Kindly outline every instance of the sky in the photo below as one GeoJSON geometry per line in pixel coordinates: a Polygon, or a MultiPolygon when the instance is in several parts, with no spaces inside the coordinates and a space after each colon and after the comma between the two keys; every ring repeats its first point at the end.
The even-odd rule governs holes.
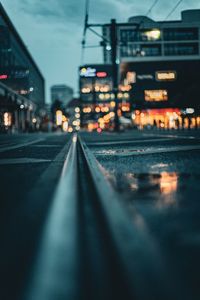
{"type": "MultiPolygon", "coordinates": [[[[102,51],[101,47],[97,48],[85,49],[84,61],[81,58],[81,43],[83,31],[85,8],[85,0],[6,0],[2,0],[1,2],[24,42],[36,62],[44,77],[46,82],[46,103],[50,102],[50,87],[55,84],[66,84],[72,87],[75,92],[75,96],[78,95],[78,67],[84,63],[103,63],[102,51]]],[[[111,18],[116,18],[118,22],[126,22],[129,17],[137,15],[145,15],[155,0],[90,0],[89,13],[89,23],[109,23],[111,18]]],[[[148,16],[155,20],[163,20],[179,0],[158,0],[156,5],[148,16]]],[[[180,11],[187,9],[200,9],[200,0],[183,0],[169,19],[180,19],[180,11]]],[[[93,34],[88,32],[87,35],[87,45],[99,45],[100,39],[93,34]]]]}

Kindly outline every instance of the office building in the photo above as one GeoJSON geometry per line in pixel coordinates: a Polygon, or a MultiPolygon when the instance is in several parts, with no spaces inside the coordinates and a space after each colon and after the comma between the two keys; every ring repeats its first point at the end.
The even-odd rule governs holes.
{"type": "Polygon", "coordinates": [[[44,105],[45,101],[44,86],[44,79],[38,67],[24,43],[7,14],[2,5],[0,3],[0,81],[18,94],[22,95],[28,99],[32,101],[40,107],[44,105]]]}
{"type": "MultiPolygon", "coordinates": [[[[134,120],[139,120],[140,124],[160,124],[164,127],[176,128],[176,124],[181,124],[182,127],[188,127],[189,123],[192,127],[196,127],[199,123],[199,105],[200,101],[199,97],[200,67],[200,10],[189,10],[181,12],[181,20],[173,21],[163,21],[157,22],[147,17],[140,16],[132,17],[128,20],[126,26],[119,26],[117,31],[118,37],[118,59],[120,63],[120,83],[124,86],[132,86],[129,92],[132,111],[133,110],[138,112],[133,114],[134,120]]],[[[105,44],[104,51],[104,63],[111,63],[111,52],[105,44]]],[[[104,26],[103,31],[104,36],[109,40],[110,31],[109,27],[104,26]]]]}
{"type": "Polygon", "coordinates": [[[2,5],[0,3],[0,101],[0,132],[32,131],[40,127],[40,119],[37,115],[42,107],[43,108],[45,102],[44,83],[45,85],[44,79],[38,67],[14,26],[7,14],[2,5]]]}

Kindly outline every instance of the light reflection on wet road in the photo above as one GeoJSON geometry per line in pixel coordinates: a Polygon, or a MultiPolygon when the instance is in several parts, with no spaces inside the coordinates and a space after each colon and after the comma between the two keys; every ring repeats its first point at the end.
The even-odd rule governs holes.
{"type": "Polygon", "coordinates": [[[173,134],[171,140],[166,140],[166,134],[162,135],[158,141],[158,135],[151,135],[152,141],[150,141],[148,135],[145,137],[141,135],[141,145],[138,139],[134,139],[134,133],[127,143],[128,137],[127,133],[127,139],[124,144],[121,140],[119,145],[117,141],[102,144],[97,142],[89,145],[91,149],[102,166],[104,173],[115,189],[118,193],[120,200],[141,232],[148,232],[148,236],[157,246],[160,253],[173,273],[168,275],[174,278],[177,285],[180,284],[189,292],[190,300],[200,300],[199,282],[200,274],[200,261],[199,257],[200,249],[200,170],[200,143],[198,138],[181,139],[181,134],[176,138],[173,134]]]}
{"type": "Polygon", "coordinates": [[[200,180],[200,175],[194,175],[187,173],[165,172],[154,174],[145,174],[123,173],[118,172],[114,170],[110,172],[105,171],[106,176],[110,181],[116,190],[119,192],[123,199],[133,204],[133,205],[137,203],[152,205],[156,209],[163,209],[168,207],[173,206],[177,207],[181,205],[180,199],[186,198],[184,197],[186,192],[187,196],[190,192],[192,196],[196,191],[195,195],[200,194],[200,188],[199,184],[200,180]]]}

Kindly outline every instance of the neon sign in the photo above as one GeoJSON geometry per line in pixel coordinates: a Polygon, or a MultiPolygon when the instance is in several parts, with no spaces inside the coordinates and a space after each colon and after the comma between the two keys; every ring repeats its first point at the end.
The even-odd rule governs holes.
{"type": "Polygon", "coordinates": [[[4,80],[8,78],[8,75],[4,74],[3,74],[1,75],[0,76],[0,80],[4,80]]]}
{"type": "Polygon", "coordinates": [[[177,76],[176,71],[160,71],[156,72],[156,80],[159,81],[172,81],[176,80],[177,76]]]}
{"type": "Polygon", "coordinates": [[[81,68],[80,72],[80,76],[83,77],[96,77],[96,69],[94,68],[89,67],[85,68],[81,68]]]}
{"type": "Polygon", "coordinates": [[[145,97],[145,101],[152,102],[167,101],[168,99],[168,94],[167,90],[146,90],[144,91],[145,97]]]}
{"type": "Polygon", "coordinates": [[[98,72],[97,71],[96,76],[100,78],[104,78],[107,77],[107,73],[105,72],[98,72]]]}
{"type": "Polygon", "coordinates": [[[127,72],[127,73],[126,77],[127,81],[128,84],[132,83],[136,83],[136,72],[127,72]]]}

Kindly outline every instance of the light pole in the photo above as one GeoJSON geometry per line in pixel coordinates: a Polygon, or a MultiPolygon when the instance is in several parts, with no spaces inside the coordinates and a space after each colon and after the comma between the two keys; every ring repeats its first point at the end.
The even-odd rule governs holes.
{"type": "Polygon", "coordinates": [[[117,43],[118,45],[117,36],[117,31],[116,20],[112,18],[110,28],[111,47],[112,66],[112,71],[113,85],[113,89],[115,104],[115,108],[114,127],[115,131],[119,131],[120,127],[119,126],[118,105],[118,73],[117,54],[117,43]]]}

